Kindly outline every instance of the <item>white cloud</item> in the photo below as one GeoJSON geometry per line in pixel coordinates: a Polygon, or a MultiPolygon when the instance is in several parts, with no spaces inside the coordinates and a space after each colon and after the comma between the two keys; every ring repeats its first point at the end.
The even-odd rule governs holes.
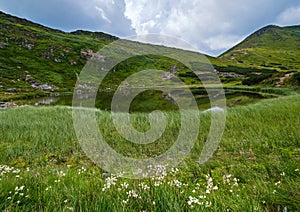
{"type": "Polygon", "coordinates": [[[101,7],[95,6],[96,10],[100,13],[101,18],[109,23],[111,23],[111,20],[107,18],[107,17],[104,11],[102,10],[104,9],[99,8],[101,7]]]}
{"type": "MultiPolygon", "coordinates": [[[[125,16],[131,21],[131,25],[138,35],[149,33],[158,33],[175,36],[179,38],[187,40],[191,44],[196,45],[198,49],[205,53],[218,54],[240,41],[247,35],[251,33],[255,30],[274,21],[279,13],[290,3],[297,2],[292,0],[282,1],[275,4],[273,0],[230,0],[226,1],[220,0],[160,0],[156,1],[138,0],[125,0],[125,16]]],[[[299,17],[300,12],[296,11],[297,12],[299,17]]]]}
{"type": "Polygon", "coordinates": [[[101,31],[122,37],[138,34],[139,35],[147,33],[167,34],[187,41],[199,49],[199,51],[213,55],[217,55],[239,41],[247,35],[270,23],[285,25],[292,25],[300,23],[300,9],[299,0],[207,0],[158,0],[154,1],[146,0],[90,0],[86,1],[78,0],[53,0],[49,1],[31,0],[11,0],[7,1],[0,1],[0,10],[40,23],[47,26],[64,30],[69,31],[80,29],[95,31],[101,31]]]}
{"type": "Polygon", "coordinates": [[[287,9],[280,14],[277,19],[277,23],[281,25],[289,25],[300,24],[300,6],[298,7],[292,7],[287,9]]]}

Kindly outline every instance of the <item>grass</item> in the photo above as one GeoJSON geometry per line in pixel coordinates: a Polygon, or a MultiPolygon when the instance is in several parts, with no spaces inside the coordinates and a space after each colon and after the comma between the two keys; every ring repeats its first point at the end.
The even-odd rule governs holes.
{"type": "MultiPolygon", "coordinates": [[[[151,179],[137,180],[125,179],[119,176],[109,175],[99,168],[85,155],[77,141],[73,127],[71,108],[58,106],[54,107],[23,107],[12,109],[0,109],[0,210],[7,211],[27,211],[32,210],[55,211],[196,211],[210,210],[215,211],[295,211],[299,209],[300,195],[299,183],[300,179],[299,163],[300,157],[300,122],[299,111],[300,95],[292,95],[273,99],[263,100],[256,104],[228,109],[226,128],[219,148],[208,162],[200,166],[197,161],[203,146],[210,123],[210,113],[201,114],[201,131],[196,143],[189,156],[175,170],[166,170],[162,167],[151,167],[158,171],[159,175],[151,179]]],[[[147,145],[143,147],[127,142],[119,136],[109,120],[110,112],[98,111],[99,127],[110,145],[122,154],[137,158],[159,155],[172,145],[172,141],[177,137],[179,116],[176,112],[165,112],[169,122],[163,137],[154,144],[147,145]]],[[[131,122],[141,130],[149,129],[147,115],[142,113],[135,113],[131,122]]]]}
{"type": "MultiPolygon", "coordinates": [[[[2,27],[0,31],[0,73],[0,96],[2,100],[14,99],[20,96],[46,93],[51,91],[42,91],[32,87],[32,82],[28,81],[28,75],[33,78],[36,83],[52,85],[58,87],[54,92],[72,92],[78,74],[91,56],[87,53],[95,53],[118,38],[104,33],[96,32],[79,31],[68,33],[52,29],[15,17],[0,12],[0,22],[2,27]]],[[[220,77],[223,83],[229,85],[237,85],[242,84],[268,87],[276,85],[286,72],[294,72],[294,75],[283,83],[284,86],[298,86],[300,82],[299,67],[299,44],[299,26],[293,27],[267,27],[249,37],[243,42],[217,58],[206,56],[219,72],[221,76],[227,72],[242,75],[237,77],[220,77]]],[[[169,71],[171,66],[176,65],[179,71],[176,75],[180,77],[186,84],[191,85],[199,83],[198,77],[180,62],[187,61],[198,74],[204,70],[211,70],[203,60],[199,58],[199,54],[182,50],[143,44],[135,42],[129,42],[130,48],[152,52],[156,49],[156,55],[145,55],[133,57],[120,63],[114,68],[116,72],[108,74],[104,88],[114,88],[122,80],[139,70],[148,68],[169,71]],[[160,55],[163,51],[166,55],[160,55]]],[[[119,51],[119,56],[123,54],[119,51]]]]}

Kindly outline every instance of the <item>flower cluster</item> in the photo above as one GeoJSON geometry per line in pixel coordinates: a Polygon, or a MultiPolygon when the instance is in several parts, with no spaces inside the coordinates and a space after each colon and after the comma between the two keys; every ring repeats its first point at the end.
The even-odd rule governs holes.
{"type": "Polygon", "coordinates": [[[137,191],[133,189],[134,190],[130,190],[126,192],[127,198],[128,199],[121,201],[125,204],[127,204],[130,200],[131,198],[136,199],[141,199],[141,197],[137,192],[137,191]]]}
{"type": "Polygon", "coordinates": [[[190,196],[189,195],[188,205],[192,208],[194,208],[194,205],[198,205],[207,207],[211,207],[212,206],[212,202],[206,201],[205,202],[206,196],[199,196],[199,198],[194,197],[190,196]]]}
{"type": "Polygon", "coordinates": [[[78,169],[78,175],[79,175],[87,171],[88,170],[84,167],[80,167],[82,168],[78,169]]]}
{"type": "Polygon", "coordinates": [[[20,169],[15,169],[17,168],[6,166],[8,165],[0,165],[0,181],[3,179],[1,178],[11,173],[16,174],[16,178],[19,178],[20,169]]]}
{"type": "Polygon", "coordinates": [[[27,189],[28,190],[23,189],[26,187],[23,185],[21,186],[16,186],[14,190],[15,191],[11,191],[9,192],[10,196],[6,199],[12,201],[18,200],[15,202],[18,204],[20,204],[22,199],[25,198],[29,198],[29,195],[28,195],[24,193],[30,191],[27,189]]]}
{"type": "Polygon", "coordinates": [[[112,176],[108,177],[105,179],[106,183],[105,183],[103,188],[102,189],[103,192],[110,188],[112,188],[110,187],[116,185],[118,179],[117,176],[111,175],[112,176]]]}
{"type": "Polygon", "coordinates": [[[218,190],[218,186],[214,186],[213,182],[213,178],[209,175],[206,175],[207,182],[206,191],[207,194],[210,194],[212,190],[218,190]]]}
{"type": "Polygon", "coordinates": [[[176,179],[173,180],[167,183],[168,185],[177,187],[178,188],[182,188],[180,187],[187,185],[185,184],[180,181],[176,179]]]}

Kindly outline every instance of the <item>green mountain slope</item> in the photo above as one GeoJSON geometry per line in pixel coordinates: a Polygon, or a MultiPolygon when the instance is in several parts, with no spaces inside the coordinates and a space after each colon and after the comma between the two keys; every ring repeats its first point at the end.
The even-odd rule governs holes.
{"type": "Polygon", "coordinates": [[[0,88],[3,91],[38,91],[39,89],[34,88],[33,83],[36,87],[43,85],[45,87],[49,86],[49,90],[55,86],[59,91],[68,90],[73,86],[76,79],[76,73],[79,73],[89,57],[105,45],[118,38],[107,34],[79,31],[68,33],[48,28],[31,22],[26,20],[17,18],[0,12],[0,88]]]}
{"type": "Polygon", "coordinates": [[[268,68],[275,68],[280,71],[300,71],[300,65],[299,61],[300,55],[300,26],[280,27],[271,25],[261,29],[248,37],[242,42],[228,51],[221,55],[220,58],[231,60],[237,62],[244,63],[251,66],[252,65],[268,68]]]}
{"type": "MultiPolygon", "coordinates": [[[[89,58],[104,46],[119,38],[100,32],[91,32],[79,30],[69,33],[45,27],[41,25],[0,12],[0,98],[9,95],[13,96],[17,94],[43,94],[53,92],[72,91],[78,75],[89,58]]],[[[300,85],[300,74],[296,73],[300,70],[300,26],[286,27],[268,26],[256,32],[247,38],[243,42],[216,58],[207,56],[217,71],[222,81],[228,85],[234,85],[238,84],[268,86],[300,85]]],[[[154,68],[170,71],[170,67],[176,66],[178,70],[177,76],[181,77],[188,85],[197,82],[197,77],[179,62],[168,58],[148,55],[133,58],[115,67],[116,72],[111,74],[106,85],[113,88],[120,81],[139,69],[139,67],[154,68]]],[[[145,48],[152,46],[145,44],[145,48]]],[[[179,54],[184,50],[178,50],[179,54]]]]}
{"type": "Polygon", "coordinates": [[[270,25],[261,29],[249,36],[243,41],[216,58],[212,59],[212,62],[219,71],[227,73],[237,73],[243,75],[242,84],[249,85],[284,86],[294,86],[300,85],[300,26],[279,27],[279,26],[270,25]]]}

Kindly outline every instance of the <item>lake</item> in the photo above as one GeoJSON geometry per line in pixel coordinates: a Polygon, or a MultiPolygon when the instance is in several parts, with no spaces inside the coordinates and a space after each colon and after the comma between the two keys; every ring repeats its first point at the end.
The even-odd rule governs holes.
{"type": "MultiPolygon", "coordinates": [[[[147,112],[155,110],[178,110],[177,104],[163,92],[154,90],[148,90],[137,95],[132,102],[130,106],[130,112],[147,112]]],[[[225,90],[226,101],[227,107],[231,107],[252,104],[266,98],[270,98],[272,96],[248,91],[238,90],[225,90]]],[[[60,96],[56,96],[37,98],[27,99],[15,101],[18,105],[48,106],[63,105],[68,106],[72,106],[73,95],[62,95],[60,96]]],[[[210,100],[209,99],[206,90],[201,88],[190,88],[193,94],[200,110],[203,110],[211,108],[210,100]]],[[[110,105],[115,92],[112,91],[104,91],[98,93],[96,101],[96,107],[105,110],[110,110],[110,105]]]]}

